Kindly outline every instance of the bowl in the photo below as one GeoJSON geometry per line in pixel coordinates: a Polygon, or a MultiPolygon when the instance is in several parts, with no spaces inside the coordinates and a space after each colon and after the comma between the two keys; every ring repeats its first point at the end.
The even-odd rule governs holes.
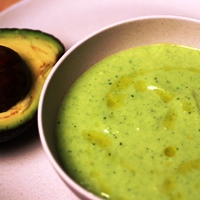
{"type": "Polygon", "coordinates": [[[60,162],[55,143],[55,122],[61,102],[66,93],[77,78],[93,65],[104,58],[117,52],[134,47],[145,45],[160,43],[170,43],[193,47],[196,48],[200,48],[200,44],[199,40],[200,34],[200,23],[198,20],[174,16],[148,16],[146,17],[141,17],[127,20],[110,25],[90,35],[86,38],[72,46],[57,63],[51,72],[46,81],[41,94],[38,111],[38,124],[40,137],[42,145],[51,163],[58,174],[67,186],[78,196],[82,199],[100,200],[100,198],[80,186],[80,184],[71,179],[69,175],[64,170],[60,162]]]}

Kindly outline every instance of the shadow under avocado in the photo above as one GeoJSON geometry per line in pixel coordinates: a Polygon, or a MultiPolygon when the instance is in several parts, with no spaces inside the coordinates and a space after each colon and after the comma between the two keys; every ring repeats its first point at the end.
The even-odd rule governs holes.
{"type": "Polygon", "coordinates": [[[4,142],[1,142],[0,145],[0,156],[2,156],[8,154],[17,153],[18,151],[20,152],[24,150],[24,151],[28,148],[29,148],[39,142],[40,142],[38,131],[37,122],[35,122],[26,132],[18,136],[17,137],[4,142]]]}

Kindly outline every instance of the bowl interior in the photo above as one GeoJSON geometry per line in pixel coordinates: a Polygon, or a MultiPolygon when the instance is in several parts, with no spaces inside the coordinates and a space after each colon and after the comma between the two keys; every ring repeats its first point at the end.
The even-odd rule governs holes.
{"type": "Polygon", "coordinates": [[[70,185],[64,173],[61,173],[62,170],[59,165],[59,161],[55,145],[55,123],[60,103],[67,91],[76,79],[87,69],[100,60],[116,52],[137,46],[160,43],[171,43],[189,46],[196,48],[200,48],[199,38],[200,36],[200,24],[198,21],[179,17],[169,17],[161,16],[159,17],[149,17],[130,20],[117,24],[111,26],[96,33],[72,47],[59,61],[45,83],[41,97],[38,113],[39,127],[42,144],[45,150],[57,171],[64,180],[66,182],[70,185]]]}

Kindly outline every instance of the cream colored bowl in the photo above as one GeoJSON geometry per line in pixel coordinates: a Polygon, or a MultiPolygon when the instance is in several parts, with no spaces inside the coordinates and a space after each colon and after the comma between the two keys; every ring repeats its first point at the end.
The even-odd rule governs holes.
{"type": "Polygon", "coordinates": [[[168,16],[155,16],[151,17],[142,17],[121,22],[107,27],[94,33],[70,48],[58,62],[48,77],[43,89],[40,100],[38,112],[38,123],[41,141],[44,149],[51,163],[64,182],[82,199],[98,200],[99,198],[79,186],[79,184],[73,181],[63,169],[59,162],[55,142],[55,121],[62,99],[75,80],[85,71],[98,61],[110,55],[122,50],[137,46],[158,43],[172,43],[189,46],[197,48],[200,48],[200,22],[197,20],[180,17],[168,16]]]}

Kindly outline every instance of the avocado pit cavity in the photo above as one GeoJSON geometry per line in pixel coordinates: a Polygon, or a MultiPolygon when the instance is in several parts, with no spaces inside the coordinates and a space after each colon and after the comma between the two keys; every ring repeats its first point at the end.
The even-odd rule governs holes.
{"type": "Polygon", "coordinates": [[[30,90],[32,82],[31,79],[31,74],[29,68],[19,55],[18,53],[11,49],[5,46],[0,45],[0,113],[4,112],[8,110],[18,102],[24,98],[30,90]]]}

